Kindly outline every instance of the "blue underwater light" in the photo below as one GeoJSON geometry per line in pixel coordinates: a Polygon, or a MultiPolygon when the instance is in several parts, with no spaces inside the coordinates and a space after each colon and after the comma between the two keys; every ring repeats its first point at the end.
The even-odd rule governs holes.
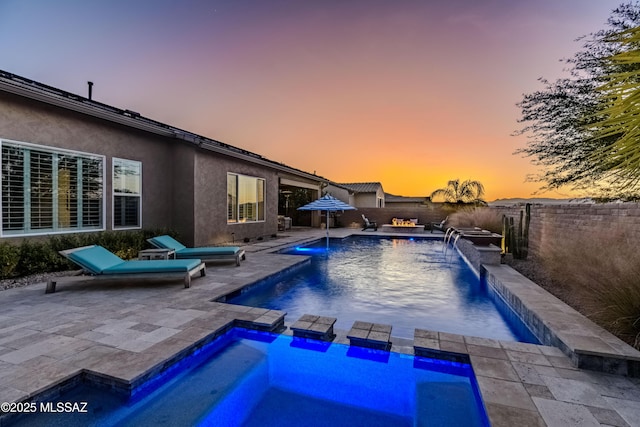
{"type": "Polygon", "coordinates": [[[316,253],[322,253],[326,252],[327,249],[323,247],[295,247],[295,251],[299,252],[316,253]]]}

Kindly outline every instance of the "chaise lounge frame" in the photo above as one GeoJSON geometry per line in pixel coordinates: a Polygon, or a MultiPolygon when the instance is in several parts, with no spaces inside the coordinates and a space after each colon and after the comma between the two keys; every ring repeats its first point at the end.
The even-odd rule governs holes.
{"type": "Polygon", "coordinates": [[[431,225],[431,232],[432,234],[434,230],[444,231],[442,232],[446,231],[447,225],[446,225],[448,221],[449,217],[447,216],[445,219],[440,222],[432,222],[431,225]]]}
{"type": "Polygon", "coordinates": [[[362,231],[364,231],[368,229],[373,229],[375,232],[378,229],[377,222],[373,222],[368,219],[364,214],[360,215],[362,216],[364,224],[364,228],[362,228],[362,231]]]}
{"type": "MultiPolygon", "coordinates": [[[[235,261],[236,266],[240,266],[241,260],[246,260],[246,255],[245,250],[238,248],[234,253],[224,254],[206,254],[207,250],[216,248],[217,247],[187,248],[179,242],[169,236],[158,236],[146,240],[153,246],[160,249],[171,249],[175,250],[175,255],[176,259],[180,259],[197,258],[206,263],[217,261],[235,261]],[[175,241],[175,245],[165,245],[156,240],[159,237],[167,237],[175,241]],[[185,249],[192,252],[182,254],[180,250],[185,249]],[[176,246],[179,245],[183,247],[168,247],[171,246],[176,246]],[[205,252],[198,252],[199,249],[205,252]]],[[[229,249],[233,247],[226,247],[222,246],[221,249],[229,249]]]]}
{"type": "MultiPolygon", "coordinates": [[[[45,293],[54,293],[58,283],[65,283],[87,281],[118,281],[127,279],[132,280],[147,280],[177,278],[183,278],[184,287],[188,289],[191,285],[191,279],[199,274],[202,277],[206,276],[206,267],[204,262],[200,262],[197,266],[187,271],[171,272],[166,271],[156,272],[133,273],[113,274],[96,274],[85,268],[79,271],[75,275],[69,276],[52,277],[47,282],[45,293]]],[[[95,245],[91,245],[67,250],[59,251],[61,255],[70,260],[69,255],[76,251],[92,247],[95,245]]]]}

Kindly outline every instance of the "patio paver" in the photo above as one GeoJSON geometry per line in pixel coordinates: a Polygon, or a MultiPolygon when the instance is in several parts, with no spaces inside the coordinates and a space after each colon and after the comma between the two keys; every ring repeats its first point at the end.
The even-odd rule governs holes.
{"type": "MultiPolygon", "coordinates": [[[[257,321],[260,327],[283,327],[284,313],[271,310],[257,309],[211,301],[236,291],[259,279],[296,267],[305,257],[278,256],[270,253],[286,246],[314,240],[324,235],[323,229],[286,233],[280,239],[242,247],[250,254],[240,267],[223,265],[212,266],[206,277],[194,279],[191,288],[184,289],[181,282],[144,285],[83,283],[68,284],[53,294],[44,295],[45,283],[0,292],[0,401],[22,401],[76,377],[81,371],[111,376],[116,380],[135,384],[158,372],[164,365],[194,346],[200,345],[235,325],[246,325],[257,321]]],[[[593,425],[640,426],[640,379],[577,368],[567,354],[556,347],[528,345],[417,329],[411,344],[391,336],[391,351],[413,352],[413,346],[442,356],[442,349],[464,356],[473,365],[492,426],[543,425],[593,425]]],[[[519,279],[508,271],[508,281],[516,291],[535,299],[533,306],[546,313],[561,312],[561,304],[540,304],[541,294],[517,283],[519,279]]],[[[580,326],[580,318],[572,315],[563,322],[549,322],[555,325],[564,324],[573,331],[597,333],[589,327],[580,326]]],[[[617,355],[634,356],[633,352],[607,337],[599,339],[617,355]]],[[[360,231],[351,229],[334,229],[331,237],[342,237],[360,231]]],[[[348,343],[347,331],[333,331],[338,335],[333,342],[348,343]]],[[[588,340],[580,335],[576,341],[588,351],[588,340]]],[[[368,230],[369,235],[383,235],[368,230]]]]}

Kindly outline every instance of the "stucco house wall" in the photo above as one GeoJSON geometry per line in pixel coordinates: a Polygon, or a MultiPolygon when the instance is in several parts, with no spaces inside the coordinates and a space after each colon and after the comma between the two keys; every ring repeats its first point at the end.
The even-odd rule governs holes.
{"type": "Polygon", "coordinates": [[[377,198],[375,193],[357,193],[354,198],[355,206],[365,208],[374,208],[378,207],[377,204],[377,198]]]}
{"type": "Polygon", "coordinates": [[[378,182],[369,182],[367,183],[345,183],[337,184],[342,188],[346,188],[349,192],[350,196],[349,203],[353,206],[360,208],[381,208],[385,206],[385,194],[381,184],[378,182]]]}
{"type": "Polygon", "coordinates": [[[66,149],[105,156],[104,178],[105,224],[107,230],[112,229],[112,161],[114,157],[142,162],[142,223],[144,228],[151,228],[173,226],[174,163],[175,142],[165,138],[72,111],[30,100],[0,91],[0,138],[17,142],[35,144],[48,147],[66,149]]]}
{"type": "Polygon", "coordinates": [[[193,233],[196,245],[204,245],[225,242],[241,242],[246,238],[253,238],[277,233],[278,197],[278,175],[276,171],[239,160],[220,156],[215,156],[211,153],[201,150],[195,155],[195,181],[193,195],[197,214],[194,221],[195,227],[193,233]],[[227,223],[227,212],[226,191],[227,173],[233,173],[265,179],[265,221],[238,223],[227,223]]]}
{"type": "Polygon", "coordinates": [[[329,184],[326,188],[326,192],[336,198],[346,203],[350,204],[353,202],[353,198],[352,193],[348,190],[342,187],[334,186],[336,185],[329,184]]]}
{"type": "MultiPolygon", "coordinates": [[[[253,239],[277,233],[278,195],[280,181],[286,179],[289,184],[311,189],[318,188],[326,179],[266,159],[261,156],[144,118],[128,110],[120,110],[32,82],[23,87],[21,77],[17,81],[2,71],[0,75],[0,140],[104,156],[102,186],[104,230],[112,230],[113,186],[113,158],[141,161],[141,228],[169,228],[177,231],[184,244],[196,246],[253,239]],[[265,179],[264,220],[241,223],[227,223],[227,176],[228,172],[265,179]]],[[[22,240],[29,235],[17,234],[10,236],[3,236],[2,240],[22,240]]],[[[67,230],[63,233],[94,232],[85,230],[67,230]]]]}
{"type": "Polygon", "coordinates": [[[171,188],[172,196],[170,204],[172,212],[170,224],[170,228],[178,232],[181,240],[185,245],[190,246],[195,245],[194,231],[196,226],[195,221],[196,216],[195,197],[195,178],[196,174],[195,159],[195,153],[191,146],[184,144],[175,144],[171,152],[172,158],[172,184],[171,188]]]}

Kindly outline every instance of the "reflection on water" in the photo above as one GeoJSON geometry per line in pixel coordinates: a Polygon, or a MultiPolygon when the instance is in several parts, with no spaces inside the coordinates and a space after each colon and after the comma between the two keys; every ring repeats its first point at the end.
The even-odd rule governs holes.
{"type": "Polygon", "coordinates": [[[312,262],[309,266],[275,282],[263,284],[229,302],[287,311],[287,320],[294,321],[305,313],[337,317],[336,329],[349,329],[355,320],[392,324],[394,336],[413,338],[414,328],[418,328],[506,340],[527,341],[531,339],[520,334],[520,327],[510,326],[500,313],[487,291],[467,265],[460,259],[449,254],[445,260],[441,241],[413,239],[382,239],[362,237],[353,237],[340,242],[332,241],[327,253],[324,240],[301,251],[295,250],[290,252],[313,256],[312,262]]]}

